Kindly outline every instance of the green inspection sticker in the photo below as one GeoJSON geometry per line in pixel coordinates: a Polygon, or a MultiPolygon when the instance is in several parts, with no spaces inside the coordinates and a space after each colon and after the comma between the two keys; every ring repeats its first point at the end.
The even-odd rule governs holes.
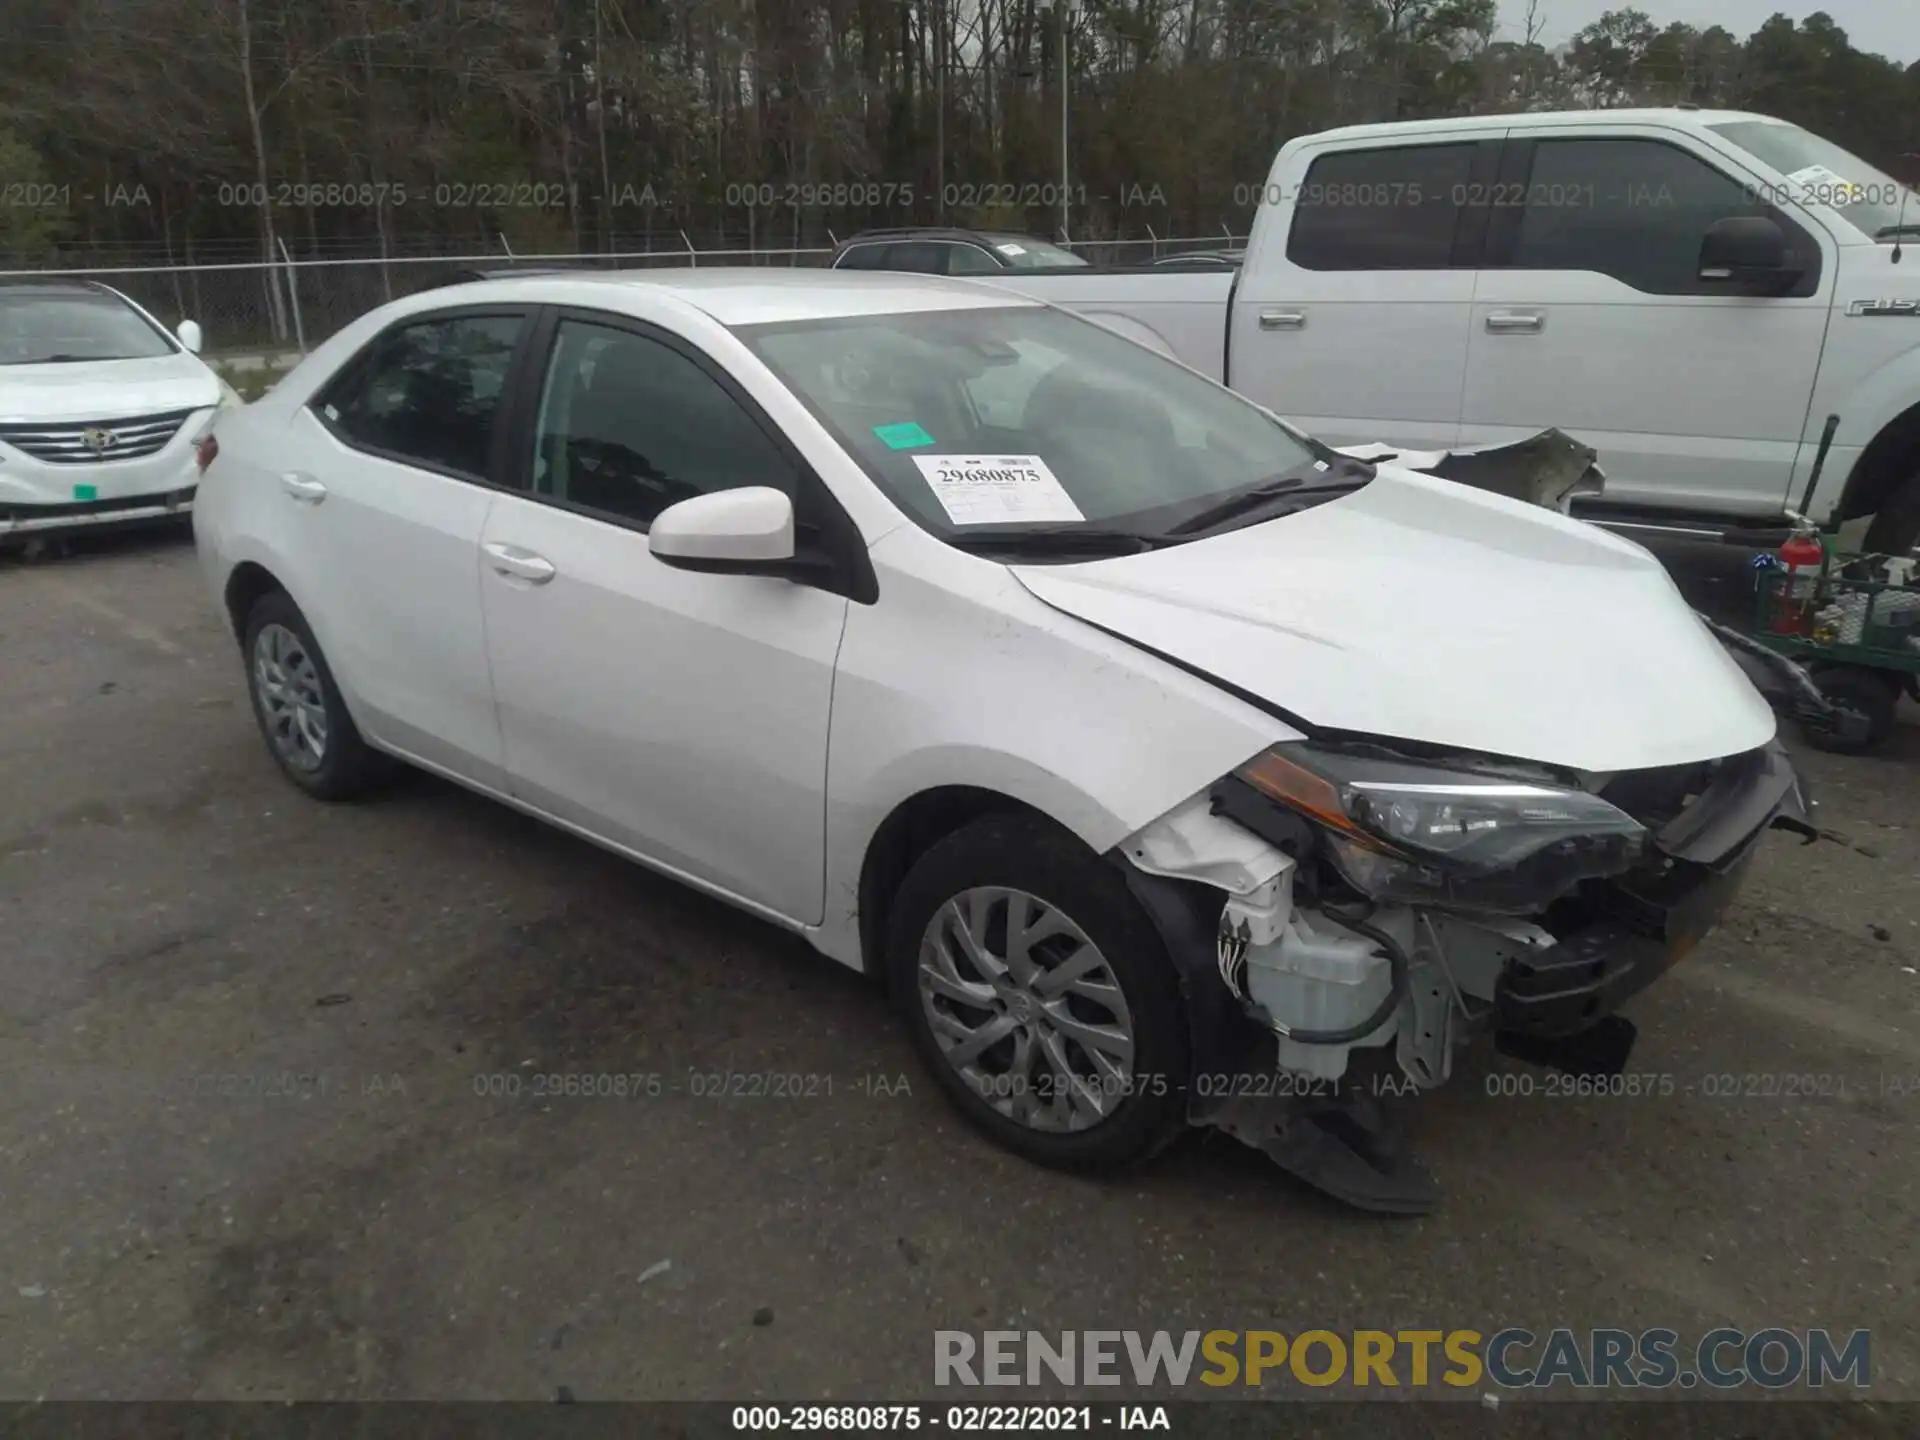
{"type": "Polygon", "coordinates": [[[873,427],[873,433],[892,450],[910,449],[935,443],[934,438],[919,423],[906,422],[873,427]]]}
{"type": "Polygon", "coordinates": [[[73,499],[77,501],[93,501],[98,499],[98,491],[96,485],[88,483],[76,483],[73,487],[73,499]]]}

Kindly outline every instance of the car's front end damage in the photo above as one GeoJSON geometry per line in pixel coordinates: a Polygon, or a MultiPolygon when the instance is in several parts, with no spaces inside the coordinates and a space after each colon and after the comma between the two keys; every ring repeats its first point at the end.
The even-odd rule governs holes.
{"type": "Polygon", "coordinates": [[[1704,764],[1595,775],[1351,739],[1279,744],[1125,841],[1118,858],[1180,961],[1195,1032],[1191,1120],[1231,1132],[1311,1183],[1364,1208],[1419,1212],[1434,1202],[1433,1182],[1395,1144],[1380,1102],[1444,1085],[1461,1044],[1487,1034],[1513,1056],[1576,1073],[1611,1076],[1625,1067],[1635,1031],[1616,1009],[1682,958],[1723,916],[1764,831],[1775,826],[1811,835],[1810,804],[1779,742],[1704,764]]]}

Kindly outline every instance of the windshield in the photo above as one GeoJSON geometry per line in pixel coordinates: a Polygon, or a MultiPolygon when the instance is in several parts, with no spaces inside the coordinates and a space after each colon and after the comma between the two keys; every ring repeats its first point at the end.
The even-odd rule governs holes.
{"type": "Polygon", "coordinates": [[[1159,539],[1185,537],[1175,528],[1233,494],[1284,476],[1296,476],[1300,490],[1330,481],[1330,453],[1293,433],[1250,402],[1093,323],[1052,309],[1024,306],[835,318],[740,328],[741,336],[835,434],[890,498],[921,525],[952,541],[984,526],[1019,524],[1116,528],[1159,539]]]}
{"type": "Polygon", "coordinates": [[[0,292],[0,365],[149,358],[173,354],[175,348],[163,333],[114,295],[98,293],[0,292]]]}
{"type": "Polygon", "coordinates": [[[1058,245],[1021,236],[990,237],[988,242],[1010,267],[1020,269],[1066,266],[1085,267],[1088,263],[1083,257],[1058,245]]]}
{"type": "MultiPolygon", "coordinates": [[[[1712,130],[1786,176],[1794,198],[1831,207],[1869,237],[1891,240],[1901,220],[1902,196],[1906,186],[1834,143],[1797,126],[1759,121],[1739,121],[1712,125],[1712,130]]],[[[1910,206],[1906,219],[1913,222],[1917,206],[1910,206]]]]}

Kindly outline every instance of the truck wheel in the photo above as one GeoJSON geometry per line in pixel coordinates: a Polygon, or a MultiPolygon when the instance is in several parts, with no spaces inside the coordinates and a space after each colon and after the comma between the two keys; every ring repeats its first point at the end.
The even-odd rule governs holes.
{"type": "Polygon", "coordinates": [[[1071,835],[1032,818],[990,814],[943,839],[918,860],[900,886],[890,910],[887,957],[892,990],[928,1068],[969,1121],[1007,1148],[1040,1164],[1084,1171],[1113,1170],[1151,1156],[1183,1130],[1189,1075],[1187,1021],[1175,970],[1157,929],[1115,871],[1071,835]]]}
{"type": "Polygon", "coordinates": [[[1902,685],[1893,675],[1858,666],[1831,666],[1813,670],[1812,677],[1822,693],[1835,707],[1858,720],[1841,735],[1812,728],[1807,731],[1807,740],[1817,748],[1836,753],[1858,754],[1874,750],[1886,741],[1893,731],[1902,685]]]}
{"type": "Polygon", "coordinates": [[[1908,556],[1920,541],[1920,475],[1915,475],[1891,495],[1879,510],[1865,537],[1864,546],[1868,552],[1896,556],[1908,556]]]}

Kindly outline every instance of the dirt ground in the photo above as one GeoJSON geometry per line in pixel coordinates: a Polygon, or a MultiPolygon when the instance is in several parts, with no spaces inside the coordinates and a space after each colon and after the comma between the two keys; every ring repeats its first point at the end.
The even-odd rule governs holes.
{"type": "Polygon", "coordinates": [[[1231,1141],[1194,1139],[1127,1181],[1098,1183],[1037,1170],[978,1139],[942,1100],[874,990],[789,937],[448,784],[412,776],[373,804],[334,808],[306,801],[278,776],[252,727],[238,661],[179,537],[101,540],[59,560],[0,561],[0,1388],[4,1397],[579,1399],[868,1398],[928,1393],[934,1330],[1615,1327],[1872,1328],[1874,1395],[1920,1400],[1920,1017],[1920,724],[1872,759],[1802,754],[1831,839],[1808,848],[1772,835],[1731,922],[1630,1010],[1643,1029],[1633,1069],[1673,1077],[1672,1093],[1603,1099],[1494,1095],[1513,1064],[1476,1051],[1411,1125],[1447,1196],[1431,1218],[1381,1221],[1316,1198],[1231,1141]],[[729,1071],[816,1077],[800,1098],[708,1098],[695,1077],[729,1071]],[[556,1073],[634,1076],[627,1095],[528,1100],[528,1077],[556,1073]],[[1809,1096],[1742,1079],[1824,1076],[1809,1096]]]}

